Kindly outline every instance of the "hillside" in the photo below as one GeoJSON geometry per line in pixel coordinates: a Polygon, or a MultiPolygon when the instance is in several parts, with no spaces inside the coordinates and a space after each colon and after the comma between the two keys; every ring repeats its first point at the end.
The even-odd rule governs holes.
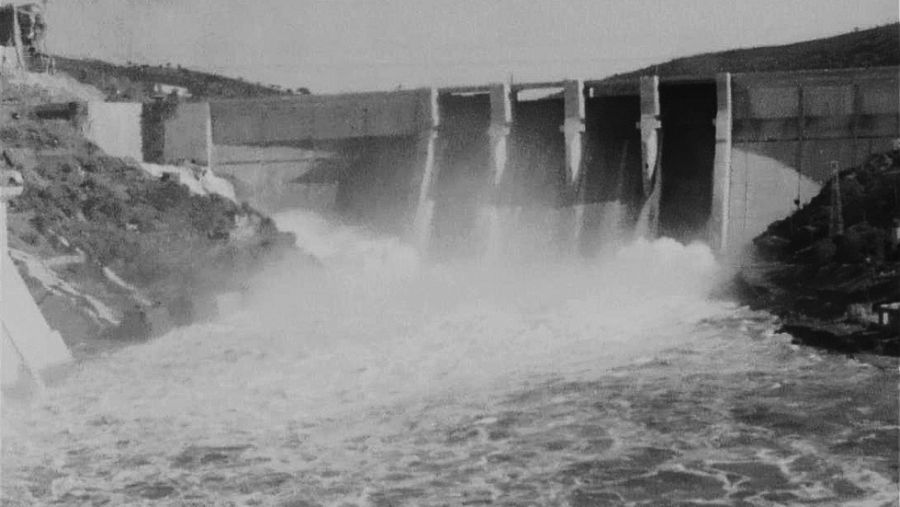
{"type": "Polygon", "coordinates": [[[0,170],[16,170],[24,181],[24,192],[10,201],[8,218],[10,254],[48,323],[60,333],[77,358],[163,333],[174,326],[200,321],[215,316],[217,295],[243,290],[243,282],[268,262],[294,251],[292,235],[279,232],[271,220],[250,207],[234,202],[221,181],[202,167],[178,167],[156,166],[108,156],[85,138],[77,126],[66,120],[44,119],[28,112],[0,118],[0,170]]]}
{"type": "Polygon", "coordinates": [[[606,82],[629,81],[641,76],[656,74],[660,76],[696,76],[711,77],[720,72],[749,72],[803,70],[830,68],[859,68],[900,65],[900,22],[868,29],[856,31],[831,37],[783,45],[738,49],[679,58],[660,64],[606,78],[606,82]]]}
{"type": "Polygon", "coordinates": [[[55,61],[55,69],[70,75],[79,81],[102,90],[107,96],[108,100],[139,101],[149,98],[154,94],[154,85],[161,84],[186,88],[193,98],[241,98],[293,94],[308,94],[309,90],[302,88],[295,90],[286,90],[276,86],[253,83],[240,79],[226,77],[216,74],[192,70],[179,66],[155,66],[138,64],[118,65],[97,60],[78,59],[56,56],[55,61]]]}

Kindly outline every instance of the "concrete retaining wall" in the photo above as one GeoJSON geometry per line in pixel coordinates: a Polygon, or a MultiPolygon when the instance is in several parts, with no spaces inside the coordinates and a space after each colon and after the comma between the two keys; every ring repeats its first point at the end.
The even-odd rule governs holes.
{"type": "Polygon", "coordinates": [[[131,158],[139,161],[143,160],[142,148],[141,119],[142,105],[138,103],[89,102],[87,106],[87,117],[84,124],[84,135],[111,156],[131,158]]]}

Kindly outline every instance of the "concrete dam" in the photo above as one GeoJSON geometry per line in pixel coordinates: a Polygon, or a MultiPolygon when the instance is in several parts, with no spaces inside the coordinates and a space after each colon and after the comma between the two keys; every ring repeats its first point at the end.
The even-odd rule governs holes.
{"type": "Polygon", "coordinates": [[[123,133],[130,130],[103,126],[122,121],[120,109],[140,124],[140,139],[110,141],[107,134],[93,136],[98,143],[124,146],[119,152],[166,164],[190,159],[234,180],[239,196],[268,211],[309,206],[325,207],[350,222],[410,239],[434,255],[499,254],[504,230],[528,230],[517,246],[526,247],[541,241],[590,254],[612,238],[636,234],[706,242],[726,257],[740,253],[766,226],[809,201],[837,168],[859,164],[870,154],[888,150],[900,135],[900,81],[896,66],[860,69],[722,74],[706,77],[659,77],[510,84],[235,100],[175,104],[163,115],[142,114],[129,104],[89,105],[89,131],[123,133]]]}

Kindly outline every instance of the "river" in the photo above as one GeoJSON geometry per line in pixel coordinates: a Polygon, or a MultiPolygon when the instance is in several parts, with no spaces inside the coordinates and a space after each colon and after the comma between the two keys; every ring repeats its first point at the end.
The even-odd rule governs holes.
{"type": "Polygon", "coordinates": [[[671,240],[639,241],[599,260],[427,264],[399,241],[336,225],[309,213],[293,212],[276,217],[280,226],[297,232],[300,245],[320,259],[321,267],[293,260],[272,267],[248,288],[244,307],[216,321],[178,329],[168,335],[82,362],[66,379],[31,399],[4,398],[2,414],[2,505],[258,505],[307,506],[572,505],[898,505],[898,371],[791,344],[771,317],[709,296],[723,276],[705,245],[683,246],[671,240]]]}

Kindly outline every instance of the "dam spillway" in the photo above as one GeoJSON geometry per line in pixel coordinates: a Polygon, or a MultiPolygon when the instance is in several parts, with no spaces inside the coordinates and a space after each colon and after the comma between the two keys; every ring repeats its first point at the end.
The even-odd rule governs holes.
{"type": "MultiPolygon", "coordinates": [[[[509,221],[530,222],[533,227],[553,229],[549,240],[589,254],[620,232],[638,229],[645,236],[705,241],[725,256],[737,254],[770,224],[809,201],[831,174],[832,161],[845,168],[862,162],[869,154],[887,150],[900,134],[897,67],[784,72],[728,73],[702,77],[655,76],[420,89],[382,92],[180,103],[154,126],[158,135],[146,136],[155,129],[144,126],[141,157],[151,153],[157,162],[195,161],[248,186],[243,197],[270,211],[308,205],[312,195],[344,218],[409,238],[433,252],[491,251],[490,238],[509,221]],[[313,150],[333,155],[324,165],[307,160],[300,165],[267,154],[292,149],[298,153],[313,150]],[[253,162],[228,158],[237,147],[253,151],[253,162]]],[[[91,118],[95,130],[101,132],[114,107],[104,106],[91,118]]]]}

